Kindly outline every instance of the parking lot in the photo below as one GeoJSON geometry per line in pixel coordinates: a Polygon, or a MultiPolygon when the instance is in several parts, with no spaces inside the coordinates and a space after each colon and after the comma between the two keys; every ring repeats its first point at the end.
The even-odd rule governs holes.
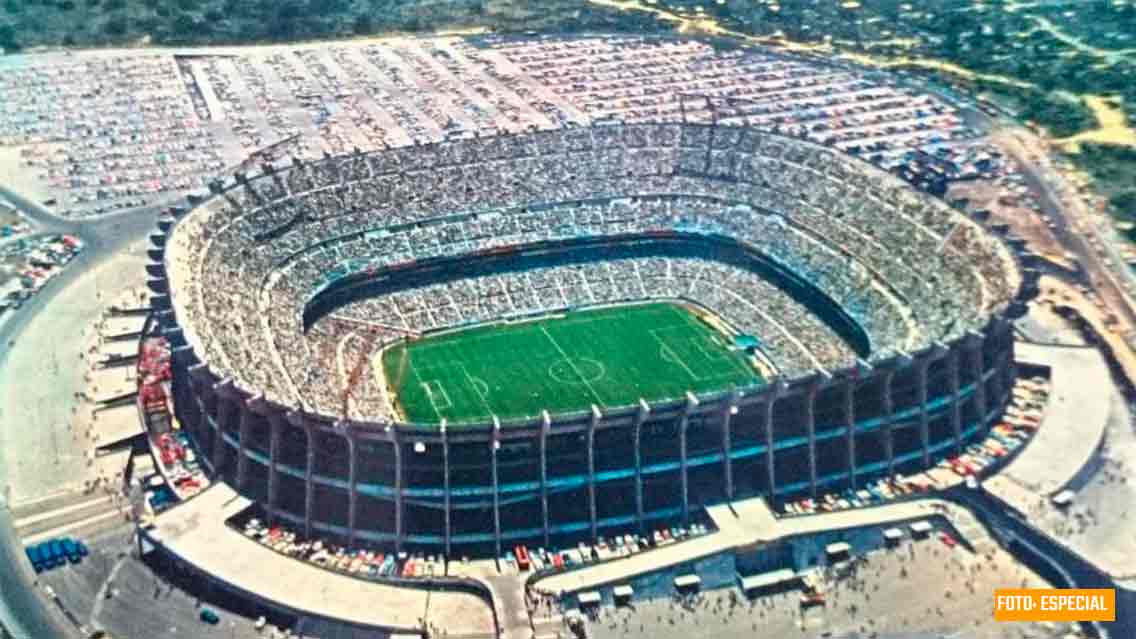
{"type": "Polygon", "coordinates": [[[17,312],[28,299],[34,295],[63,269],[83,248],[83,242],[74,236],[59,234],[45,234],[11,240],[0,245],[0,317],[9,312],[17,312]]]}
{"type": "Polygon", "coordinates": [[[0,84],[0,175],[56,212],[69,217],[84,217],[163,202],[174,195],[202,191],[211,179],[244,165],[403,146],[473,136],[612,121],[719,121],[749,124],[839,148],[894,170],[911,161],[913,153],[935,156],[978,134],[951,105],[934,96],[863,71],[754,50],[722,51],[703,41],[615,36],[572,38],[510,39],[493,36],[474,40],[453,37],[392,39],[376,42],[186,50],[178,53],[109,51],[6,56],[0,84]]]}

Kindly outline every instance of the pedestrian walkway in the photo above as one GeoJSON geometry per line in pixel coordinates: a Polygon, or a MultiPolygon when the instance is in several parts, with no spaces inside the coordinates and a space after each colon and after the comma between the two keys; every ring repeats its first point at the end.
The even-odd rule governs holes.
{"type": "Polygon", "coordinates": [[[224,522],[250,505],[250,501],[234,492],[227,484],[217,483],[195,497],[157,516],[153,527],[143,531],[145,538],[169,554],[182,560],[221,584],[283,609],[371,628],[380,628],[396,632],[418,634],[426,624],[445,630],[448,635],[492,636],[496,634],[492,611],[486,603],[474,594],[395,586],[336,573],[296,559],[283,556],[226,526],[224,522]]]}
{"type": "Polygon", "coordinates": [[[1025,513],[1039,498],[1044,499],[1059,491],[1085,467],[1100,447],[1107,429],[1112,398],[1116,391],[1103,356],[1095,348],[1039,345],[1018,342],[1016,346],[1016,359],[1021,363],[1045,366],[1051,369],[1050,394],[1041,426],[1023,449],[997,476],[985,482],[986,489],[1025,513]]]}
{"type": "Polygon", "coordinates": [[[718,530],[710,534],[626,557],[539,579],[532,585],[534,589],[544,594],[574,593],[624,581],[638,575],[660,570],[752,544],[767,543],[793,536],[809,535],[843,529],[891,525],[943,515],[951,520],[957,530],[968,530],[974,537],[966,540],[974,548],[988,540],[981,526],[970,525],[974,518],[954,504],[938,499],[920,499],[814,515],[776,519],[762,497],[735,502],[732,509],[726,505],[707,508],[718,530]],[[968,525],[957,525],[961,521],[968,525]]]}

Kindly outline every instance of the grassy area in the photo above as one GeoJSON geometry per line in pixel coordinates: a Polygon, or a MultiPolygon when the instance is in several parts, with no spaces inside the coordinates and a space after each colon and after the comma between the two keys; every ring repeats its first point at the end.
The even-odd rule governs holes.
{"type": "Polygon", "coordinates": [[[386,377],[407,420],[434,424],[444,418],[451,423],[485,421],[495,415],[502,419],[536,416],[546,409],[553,413],[583,410],[594,404],[604,408],[632,405],[641,397],[649,401],[681,397],[688,391],[703,392],[759,383],[761,378],[742,351],[734,350],[728,339],[679,305],[651,304],[571,312],[565,315],[520,323],[498,324],[416,340],[387,350],[381,357],[386,377]]]}
{"type": "Polygon", "coordinates": [[[581,0],[351,0],[0,0],[0,49],[15,51],[37,47],[254,44],[397,34],[425,34],[456,30],[515,32],[530,30],[558,31],[567,30],[665,31],[669,28],[643,16],[594,7],[581,0]]]}
{"type": "Polygon", "coordinates": [[[1093,189],[1109,200],[1110,211],[1115,219],[1122,224],[1121,230],[1130,241],[1136,242],[1136,148],[1108,144],[1090,143],[1081,143],[1080,152],[1068,154],[1075,164],[1092,178],[1093,189]]]}

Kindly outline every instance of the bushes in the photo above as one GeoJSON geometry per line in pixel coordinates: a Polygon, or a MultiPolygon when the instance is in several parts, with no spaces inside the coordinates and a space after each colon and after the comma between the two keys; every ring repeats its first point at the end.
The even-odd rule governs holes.
{"type": "Polygon", "coordinates": [[[1020,96],[1023,106],[1021,115],[1024,119],[1033,121],[1047,130],[1055,137],[1067,137],[1096,127],[1097,123],[1091,111],[1080,98],[1067,97],[1056,92],[1044,93],[1040,91],[1032,90],[1020,96]]]}

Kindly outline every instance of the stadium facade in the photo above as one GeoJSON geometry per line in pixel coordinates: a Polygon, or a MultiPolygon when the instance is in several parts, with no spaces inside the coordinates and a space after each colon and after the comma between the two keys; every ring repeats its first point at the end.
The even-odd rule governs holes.
{"type": "Polygon", "coordinates": [[[1036,274],[1020,270],[1011,247],[948,207],[863,162],[823,147],[746,128],[667,124],[607,126],[454,142],[328,159],[213,185],[213,195],[176,218],[164,218],[152,238],[150,271],[157,327],[174,345],[173,387],[177,416],[213,473],[306,535],[371,545],[462,554],[497,552],[518,543],[552,546],[619,532],[642,531],[689,518],[702,506],[760,494],[779,500],[853,488],[880,477],[921,472],[983,437],[1004,409],[1015,376],[1011,319],[1036,290],[1036,274]],[[781,373],[766,385],[565,414],[544,413],[509,422],[409,424],[398,419],[381,380],[361,381],[345,353],[370,357],[406,331],[335,333],[331,342],[303,341],[358,304],[364,319],[379,311],[368,300],[394,299],[389,321],[432,330],[561,308],[655,297],[662,297],[701,305],[740,332],[757,335],[781,373]],[[534,264],[569,270],[608,260],[638,278],[635,291],[622,290],[619,278],[584,280],[587,297],[576,301],[562,278],[555,301],[522,305],[513,293],[508,311],[481,300],[468,312],[449,295],[459,321],[443,319],[439,309],[412,316],[399,294],[430,305],[440,290],[492,275],[506,291],[534,264]],[[719,261],[760,277],[793,310],[772,318],[713,288],[712,278],[683,280],[677,259],[719,261]],[[819,316],[824,326],[797,340],[792,333],[819,316]],[[570,209],[580,222],[568,231],[557,230],[570,209]],[[829,351],[809,346],[809,340],[837,340],[829,351]],[[318,250],[311,269],[298,256],[318,250]],[[647,268],[668,263],[656,280],[647,268]]]}

